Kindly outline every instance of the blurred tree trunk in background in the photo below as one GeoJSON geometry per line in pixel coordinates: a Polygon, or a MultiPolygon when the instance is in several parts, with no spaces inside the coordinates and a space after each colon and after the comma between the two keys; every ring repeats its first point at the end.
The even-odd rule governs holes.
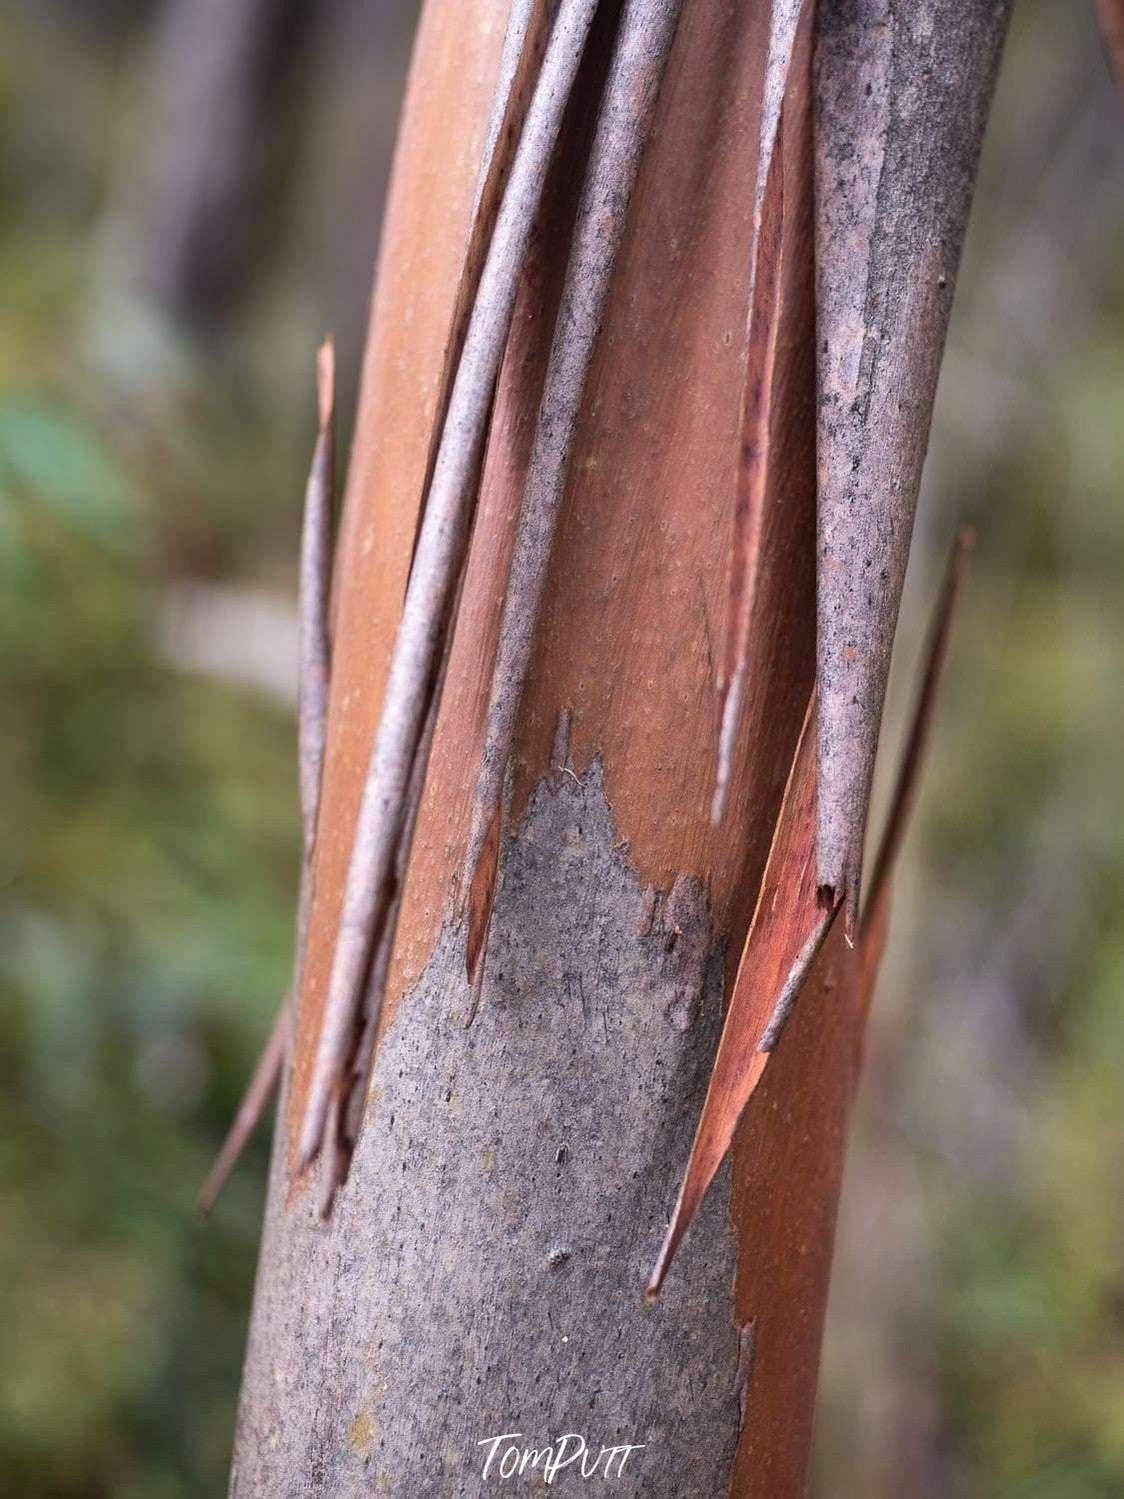
{"type": "Polygon", "coordinates": [[[356,316],[368,296],[371,256],[383,203],[387,157],[417,0],[163,0],[144,51],[129,148],[108,211],[103,274],[182,331],[207,330],[245,301],[257,277],[271,268],[278,243],[291,238],[324,269],[325,295],[346,369],[353,365],[361,349],[362,323],[356,316]],[[288,194],[276,191],[285,175],[296,177],[288,194]],[[302,161],[290,162],[299,141],[302,161]]]}
{"type": "Polygon", "coordinates": [[[262,232],[263,207],[268,200],[269,152],[276,149],[283,106],[297,51],[293,42],[310,15],[307,0],[168,0],[158,14],[146,68],[134,170],[127,175],[117,207],[119,274],[171,319],[188,325],[220,316],[240,290],[262,232]]]}
{"type": "MultiPolygon", "coordinates": [[[[234,1458],[233,1495],[331,1496],[477,1493],[490,1437],[521,1432],[515,1444],[538,1449],[572,1431],[599,1448],[641,1443],[616,1487],[645,1495],[799,1495],[805,1480],[845,1131],[862,1023],[856,959],[837,924],[742,1124],[735,1148],[654,1304],[642,1297],[679,1185],[814,677],[816,495],[810,23],[801,28],[785,101],[783,230],[771,453],[743,716],[724,824],[709,820],[718,707],[713,685],[724,611],[745,360],[744,333],[768,7],[685,6],[588,381],[516,749],[508,822],[479,1011],[474,1018],[455,903],[508,565],[589,139],[619,7],[601,7],[563,128],[524,273],[496,397],[467,572],[406,888],[365,1127],[330,1220],[320,1222],[314,1185],[291,1177],[362,787],[411,558],[439,383],[507,14],[503,0],[430,0],[423,11],[388,204],[337,563],[331,714],[308,958],[278,1131],[234,1458]]],[[[983,121],[965,119],[964,153],[973,151],[983,121]]]]}

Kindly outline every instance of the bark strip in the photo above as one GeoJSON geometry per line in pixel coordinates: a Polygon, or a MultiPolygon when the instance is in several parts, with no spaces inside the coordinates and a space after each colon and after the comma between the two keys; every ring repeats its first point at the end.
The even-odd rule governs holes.
{"type": "Polygon", "coordinates": [[[859,1001],[864,1020],[872,998],[888,934],[893,873],[909,820],[933,724],[962,577],[973,542],[972,532],[964,527],[955,539],[930,625],[925,664],[885,826],[874,865],[863,914],[859,947],[859,1001]]]}
{"type": "Polygon", "coordinates": [[[819,883],[846,898],[849,933],[858,915],[864,832],[891,654],[946,328],[989,104],[1011,0],[937,0],[915,5],[891,0],[821,0],[817,15],[816,80],[816,229],[818,396],[818,769],[817,858],[819,883]]]}
{"type": "Polygon", "coordinates": [[[497,219],[451,394],[445,425],[424,510],[358,819],[299,1147],[300,1169],[306,1169],[320,1147],[330,1102],[341,1075],[380,914],[385,910],[392,865],[406,813],[405,797],[429,700],[434,690],[447,611],[462,566],[474,481],[501,355],[508,334],[517,286],[547,167],[598,0],[562,0],[497,219]]]}
{"type": "Polygon", "coordinates": [[[209,1215],[257,1126],[280,1080],[291,1029],[291,998],[287,995],[276,1016],[268,1038],[222,1146],[197,1196],[196,1210],[203,1218],[209,1215]]]}
{"type": "Polygon", "coordinates": [[[356,1018],[354,1039],[329,1114],[329,1124],[326,1134],[327,1149],[321,1168],[320,1209],[323,1218],[329,1215],[336,1193],[347,1177],[362,1123],[374,1059],[383,999],[398,923],[410,851],[419,811],[440,693],[431,704],[407,793],[406,814],[396,856],[391,899],[375,945],[363,998],[356,1018]]]}
{"type": "Polygon", "coordinates": [[[678,1247],[730,1147],[746,1105],[765,1072],[766,1065],[831,926],[836,909],[824,909],[818,895],[814,866],[815,772],[814,698],[809,706],[787,784],[750,931],[738,969],[718,1051],[686,1171],[664,1243],[648,1285],[649,1298],[657,1294],[678,1247]]]}
{"type": "MultiPolygon", "coordinates": [[[[550,0],[513,0],[505,31],[497,82],[454,305],[436,403],[422,493],[423,500],[428,495],[447,418],[450,398],[503,196],[541,66],[555,4],[550,0]]],[[[415,542],[420,531],[423,511],[419,509],[415,542]]]]}
{"type": "Polygon", "coordinates": [[[303,840],[292,981],[227,1136],[197,1198],[197,1212],[209,1214],[260,1119],[280,1079],[291,1030],[293,995],[299,992],[307,940],[312,893],[312,865],[323,777],[330,677],[330,606],[332,551],[332,512],[335,484],[335,350],[329,339],[319,348],[317,359],[318,429],[305,494],[298,576],[298,774],[303,840]]]}
{"type": "Polygon", "coordinates": [[[470,977],[474,975],[490,918],[496,869],[495,857],[481,857],[497,845],[504,782],[535,639],[560,506],[572,459],[575,431],[602,316],[683,0],[629,0],[621,19],[612,65],[602,98],[559,309],[509,575],[491,690],[478,785],[472,809],[464,876],[469,928],[466,962],[470,977]]]}
{"type": "Polygon", "coordinates": [[[331,580],[332,512],[335,490],[335,361],[332,341],[326,341],[317,353],[317,375],[319,428],[306,489],[299,566],[298,647],[298,762],[305,865],[311,861],[321,794],[326,740],[331,653],[329,611],[331,580]]]}
{"type": "Polygon", "coordinates": [[[762,105],[761,141],[754,211],[754,241],[750,264],[749,309],[746,333],[746,371],[740,418],[741,438],[735,484],[735,515],[730,557],[725,631],[719,675],[722,708],[712,818],[718,824],[724,813],[744,690],[767,485],[778,332],[782,322],[780,265],[784,222],[784,167],[783,134],[784,102],[798,29],[808,13],[807,0],[775,0],[771,7],[769,45],[762,105]]]}

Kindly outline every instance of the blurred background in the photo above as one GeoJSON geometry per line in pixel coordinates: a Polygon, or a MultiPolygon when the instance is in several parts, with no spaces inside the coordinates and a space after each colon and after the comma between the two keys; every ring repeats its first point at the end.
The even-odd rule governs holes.
{"type": "MultiPolygon", "coordinates": [[[[312,351],[326,328],[338,337],[344,416],[351,410],[387,169],[417,6],[408,0],[0,0],[0,1173],[0,1490],[32,1499],[168,1499],[224,1492],[263,1195],[267,1142],[257,1138],[206,1228],[191,1207],[287,983],[298,860],[293,687],[299,498],[313,431],[312,351]]],[[[886,743],[898,744],[930,598],[958,519],[978,531],[920,809],[908,843],[847,1173],[820,1404],[814,1487],[818,1496],[1074,1499],[1124,1495],[1124,775],[1124,125],[1088,5],[1020,0],[995,106],[944,372],[896,662],[886,743]]]]}

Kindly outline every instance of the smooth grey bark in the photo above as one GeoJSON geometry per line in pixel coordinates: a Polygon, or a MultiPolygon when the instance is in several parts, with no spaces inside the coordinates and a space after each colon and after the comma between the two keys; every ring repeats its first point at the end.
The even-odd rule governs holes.
{"type": "Polygon", "coordinates": [[[739,1430],[743,1373],[733,1299],[736,1246],[730,1221],[728,1168],[724,1170],[657,1304],[646,1304],[643,1290],[678,1184],[721,1023],[721,966],[701,884],[681,877],[665,897],[640,884],[620,849],[596,761],[583,778],[555,774],[536,789],[518,832],[505,845],[481,1006],[471,1028],[462,931],[447,924],[419,983],[404,997],[377,1055],[368,1114],[350,1174],[327,1224],[318,1218],[314,1190],[286,1205],[288,1142],[279,1128],[230,1490],[235,1499],[346,1499],[490,1493],[498,1468],[484,1483],[485,1440],[510,1431],[514,1446],[541,1449],[569,1432],[586,1437],[591,1465],[604,1445],[644,1444],[612,1479],[614,1493],[671,1499],[725,1492],[739,1430]]]}

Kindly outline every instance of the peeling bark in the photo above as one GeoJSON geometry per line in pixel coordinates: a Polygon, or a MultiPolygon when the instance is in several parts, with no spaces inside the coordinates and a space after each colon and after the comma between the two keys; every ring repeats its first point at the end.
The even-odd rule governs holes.
{"type": "Polygon", "coordinates": [[[492,907],[495,858],[484,858],[489,839],[494,850],[502,795],[540,615],[559,511],[573,455],[574,437],[593,353],[647,138],[683,0],[630,0],[624,7],[579,206],[537,423],[526,489],[520,510],[491,685],[479,785],[473,802],[465,870],[470,926],[467,967],[473,975],[492,907]]]}
{"type": "Polygon", "coordinates": [[[489,247],[451,392],[423,511],[404,604],[391,658],[385,696],[356,827],[332,969],[310,1081],[299,1156],[301,1170],[306,1169],[320,1148],[332,1099],[352,1044],[364,980],[387,908],[392,868],[406,813],[407,789],[426,713],[435,690],[450,606],[456,593],[495,378],[508,335],[518,282],[544,179],[598,0],[561,0],[489,247]]]}
{"type": "Polygon", "coordinates": [[[745,1106],[760,1081],[834,919],[836,907],[824,907],[817,895],[814,861],[815,775],[814,700],[810,703],[791,768],[744,953],[737,970],[722,1035],[682,1187],[647,1291],[650,1297],[658,1292],[672,1259],[731,1145],[745,1106]]]}
{"type": "MultiPolygon", "coordinates": [[[[747,259],[753,238],[770,31],[767,7],[684,7],[575,412],[526,681],[513,719],[502,822],[492,819],[495,904],[471,937],[475,984],[464,971],[466,929],[457,905],[507,585],[600,102],[623,7],[604,3],[590,32],[526,250],[496,387],[470,546],[417,813],[412,857],[397,870],[384,1002],[361,1019],[375,1057],[372,1079],[356,1071],[347,1109],[353,1165],[324,1224],[307,1176],[292,1177],[338,940],[355,914],[344,892],[377,720],[389,700],[388,667],[413,548],[474,206],[465,158],[442,158],[434,98],[485,156],[493,96],[479,67],[457,72],[457,49],[499,34],[506,5],[428,0],[387,225],[340,555],[324,802],[316,849],[316,889],[287,1098],[281,1112],[240,1412],[232,1493],[312,1499],[483,1492],[481,1442],[506,1431],[539,1448],[574,1430],[595,1445],[644,1443],[616,1489],[666,1499],[715,1494],[791,1499],[805,1484],[836,1207],[861,1023],[857,958],[837,923],[812,963],[800,1001],[769,1034],[779,984],[757,999],[755,1042],[773,1045],[723,1164],[655,1304],[641,1290],[670,1216],[722,1025],[722,999],[743,951],[815,680],[815,378],[810,27],[796,28],[775,149],[783,178],[765,467],[738,734],[731,745],[723,826],[709,816],[720,717],[717,696],[746,371],[747,259]],[[413,415],[396,400],[396,381],[426,397],[413,415]],[[412,263],[441,310],[410,292],[412,263]],[[447,226],[426,215],[432,197],[452,206],[447,226]]],[[[811,797],[798,798],[805,858],[786,860],[817,923],[811,797]]],[[[493,82],[501,73],[498,39],[487,54],[493,82]]]]}
{"type": "Polygon", "coordinates": [[[946,659],[953,618],[966,560],[974,541],[971,531],[963,528],[956,537],[930,628],[927,652],[909,730],[900,761],[887,820],[878,849],[863,916],[859,955],[859,1004],[863,1017],[868,1012],[887,940],[894,869],[907,826],[935,716],[937,696],[946,659]]]}
{"type": "Polygon", "coordinates": [[[205,1218],[212,1210],[265,1111],[280,1081],[291,1029],[292,1010],[291,997],[287,994],[275,1018],[269,1035],[220,1150],[199,1191],[196,1201],[196,1212],[205,1218]]]}
{"type": "Polygon", "coordinates": [[[858,915],[864,834],[890,660],[944,341],[986,119],[1011,0],[932,0],[924,5],[888,0],[821,0],[817,16],[816,139],[818,406],[818,879],[846,898],[849,931],[858,915]]]}
{"type": "Polygon", "coordinates": [[[300,800],[303,830],[303,854],[306,865],[312,858],[320,801],[327,728],[331,646],[330,641],[329,602],[331,582],[332,513],[335,496],[335,355],[330,340],[318,350],[317,373],[319,428],[306,489],[301,546],[299,590],[298,731],[300,800]]]}
{"type": "Polygon", "coordinates": [[[300,554],[298,600],[298,777],[302,830],[302,856],[297,910],[292,981],[226,1138],[197,1197],[197,1212],[210,1213],[279,1083],[292,1029],[293,995],[299,994],[312,900],[312,867],[321,795],[327,725],[331,651],[329,605],[331,582],[332,514],[335,491],[335,359],[333,343],[326,341],[317,353],[318,431],[305,492],[300,554]]]}
{"type": "Polygon", "coordinates": [[[734,526],[729,565],[729,587],[719,679],[722,706],[712,819],[720,822],[725,810],[730,772],[744,689],[767,488],[778,331],[781,324],[781,261],[783,242],[784,190],[783,109],[798,32],[814,10],[805,0],[775,0],[771,12],[762,106],[762,119],[750,267],[745,379],[741,405],[741,436],[735,484],[734,526]]]}

